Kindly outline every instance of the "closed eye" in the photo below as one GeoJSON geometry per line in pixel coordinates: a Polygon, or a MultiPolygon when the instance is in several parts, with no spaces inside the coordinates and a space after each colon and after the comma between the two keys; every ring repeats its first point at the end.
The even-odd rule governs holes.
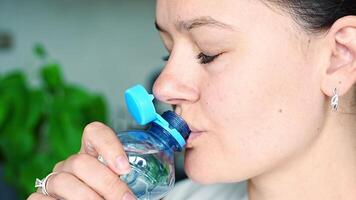
{"type": "MultiPolygon", "coordinates": [[[[207,64],[212,62],[220,55],[222,54],[218,54],[213,56],[209,56],[201,52],[197,57],[197,60],[198,58],[200,64],[207,64]]],[[[168,61],[170,56],[171,55],[166,55],[168,56],[164,56],[162,59],[165,61],[168,61]]]]}
{"type": "Polygon", "coordinates": [[[220,54],[212,56],[209,56],[203,53],[201,53],[197,56],[197,60],[198,58],[201,64],[207,64],[213,62],[220,54]]]}

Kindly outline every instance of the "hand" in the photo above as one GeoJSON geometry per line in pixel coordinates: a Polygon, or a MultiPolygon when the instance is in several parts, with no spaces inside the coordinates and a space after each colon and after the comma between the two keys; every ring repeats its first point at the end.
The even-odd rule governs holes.
{"type": "Polygon", "coordinates": [[[103,124],[98,122],[94,122],[86,126],[83,134],[81,148],[78,154],[73,155],[61,162],[57,163],[53,170],[54,174],[48,180],[46,188],[50,196],[43,195],[40,190],[30,196],[27,200],[52,200],[57,199],[94,200],[130,200],[135,199],[132,193],[124,182],[120,180],[119,175],[127,174],[130,170],[128,160],[122,145],[115,134],[110,128],[103,124]],[[106,160],[106,165],[102,164],[97,158],[99,154],[106,160]]]}

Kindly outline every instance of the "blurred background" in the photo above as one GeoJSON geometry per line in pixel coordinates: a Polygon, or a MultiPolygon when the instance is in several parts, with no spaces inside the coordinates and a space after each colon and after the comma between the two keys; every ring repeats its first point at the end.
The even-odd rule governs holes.
{"type": "MultiPolygon", "coordinates": [[[[154,27],[155,15],[155,0],[0,0],[0,199],[25,199],[28,194],[34,191],[35,177],[42,178],[49,173],[55,163],[78,151],[83,127],[91,121],[98,120],[106,123],[117,131],[136,127],[126,110],[123,96],[124,90],[133,85],[139,83],[150,89],[154,80],[164,65],[163,57],[167,54],[154,27]]],[[[159,112],[171,107],[156,103],[159,112]]],[[[179,178],[185,175],[177,174],[179,178]]]]}

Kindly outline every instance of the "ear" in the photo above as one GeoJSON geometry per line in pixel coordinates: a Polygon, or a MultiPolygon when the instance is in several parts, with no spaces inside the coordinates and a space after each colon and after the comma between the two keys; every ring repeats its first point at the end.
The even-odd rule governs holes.
{"type": "Polygon", "coordinates": [[[330,30],[327,34],[328,45],[330,48],[330,60],[329,65],[324,70],[322,78],[321,88],[323,92],[328,96],[333,96],[334,87],[335,89],[336,87],[340,96],[345,94],[352,88],[356,81],[356,16],[347,16],[340,19],[334,23],[330,30]]]}

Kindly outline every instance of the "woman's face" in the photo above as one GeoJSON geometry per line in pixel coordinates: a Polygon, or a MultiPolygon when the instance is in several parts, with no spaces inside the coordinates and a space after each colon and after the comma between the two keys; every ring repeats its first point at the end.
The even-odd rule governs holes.
{"type": "Polygon", "coordinates": [[[156,18],[161,37],[170,55],[165,67],[154,86],[154,94],[159,100],[176,105],[176,110],[188,123],[193,131],[186,150],[185,169],[189,177],[198,182],[205,183],[240,181],[271,171],[293,159],[310,145],[317,136],[322,126],[325,109],[325,98],[320,89],[320,68],[322,61],[317,57],[316,42],[301,31],[290,17],[277,9],[268,6],[257,0],[158,0],[156,18]]]}

